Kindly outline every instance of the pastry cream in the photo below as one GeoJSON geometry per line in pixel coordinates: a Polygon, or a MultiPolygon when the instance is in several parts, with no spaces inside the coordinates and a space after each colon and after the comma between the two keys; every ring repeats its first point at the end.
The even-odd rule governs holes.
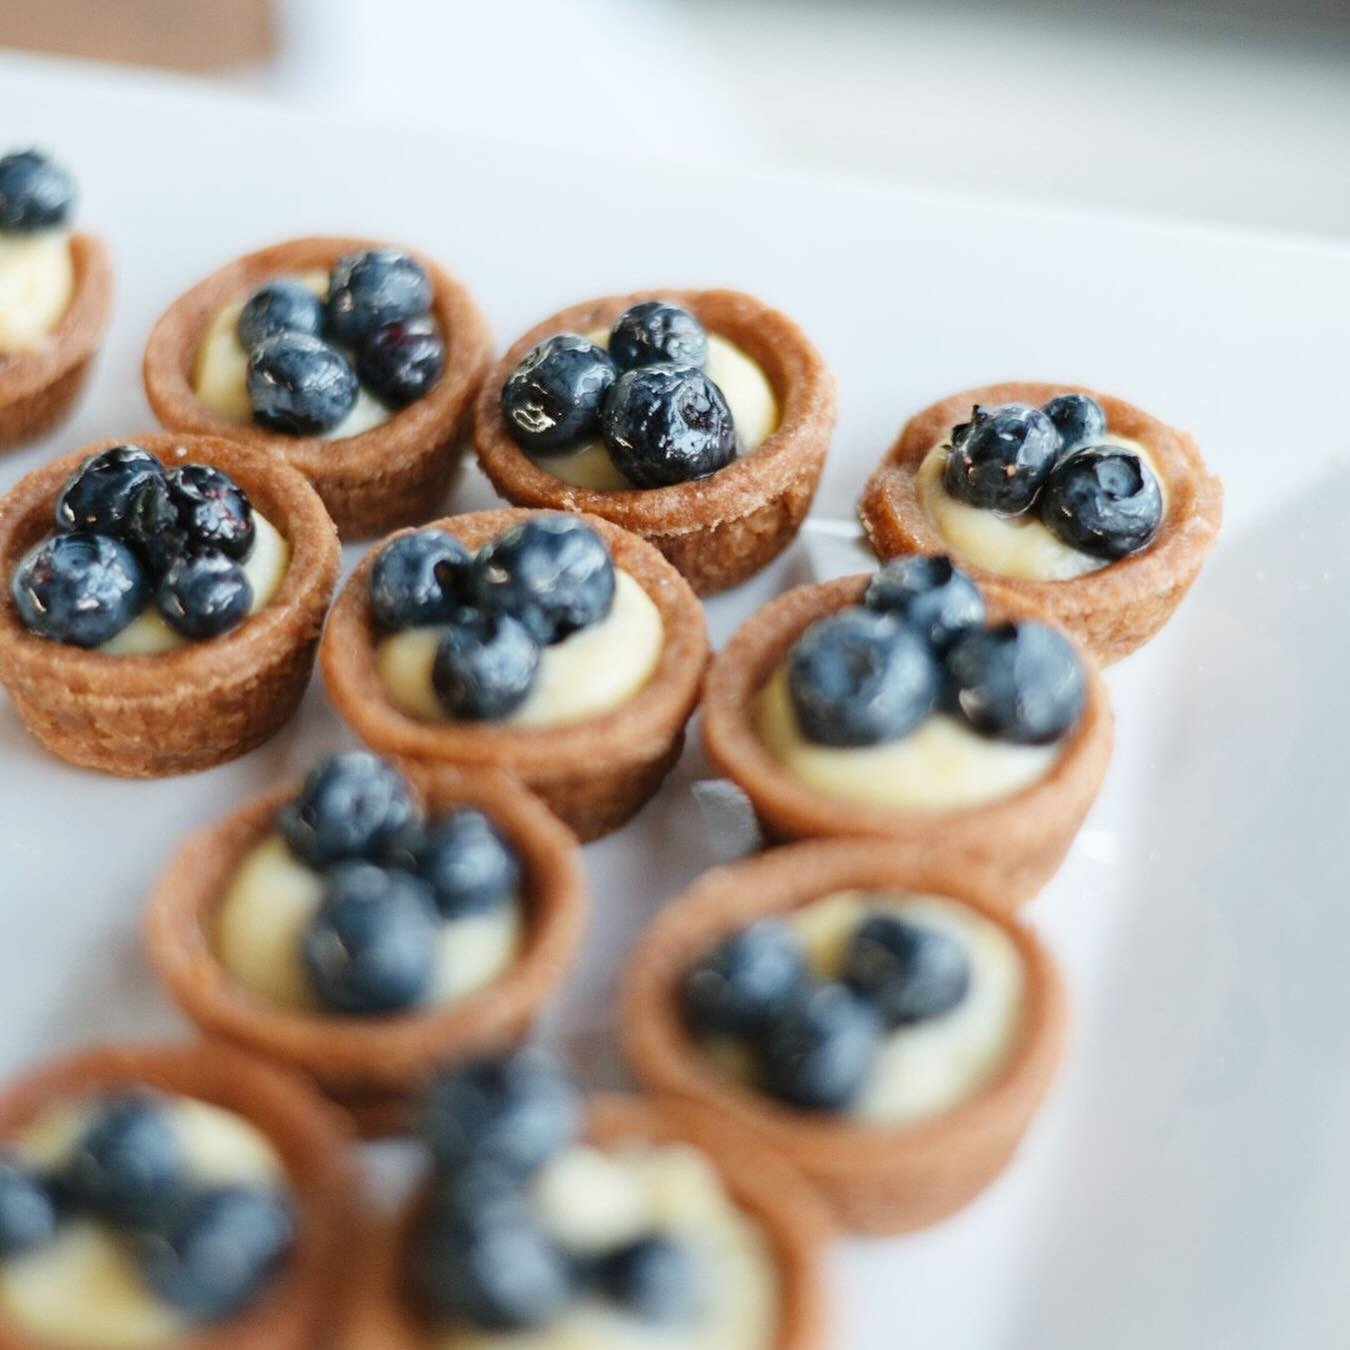
{"type": "Polygon", "coordinates": [[[35,347],[55,328],[68,307],[74,291],[74,270],[68,233],[63,230],[56,229],[32,234],[9,234],[0,232],[0,356],[20,354],[35,347]]]}

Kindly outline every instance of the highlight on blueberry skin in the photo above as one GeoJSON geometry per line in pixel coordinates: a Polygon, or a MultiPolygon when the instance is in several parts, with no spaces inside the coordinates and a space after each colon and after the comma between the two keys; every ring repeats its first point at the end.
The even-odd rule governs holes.
{"type": "Polygon", "coordinates": [[[245,303],[238,318],[237,331],[240,343],[248,351],[267,338],[288,332],[317,336],[322,334],[324,319],[324,307],[318,296],[301,282],[284,277],[266,283],[255,291],[245,303]]]}
{"type": "Polygon", "coordinates": [[[692,313],[670,301],[652,300],[638,303],[622,313],[611,328],[608,351],[621,372],[658,363],[665,363],[704,368],[708,354],[708,339],[704,327],[692,313]]]}
{"type": "Polygon", "coordinates": [[[945,556],[914,555],[892,559],[871,579],[864,594],[863,605],[878,612],[892,614],[924,636],[937,651],[944,651],[965,632],[983,626],[986,616],[984,600],[975,584],[945,556]]]}
{"type": "Polygon", "coordinates": [[[34,148],[8,153],[0,159],[0,231],[12,234],[28,234],[64,226],[72,216],[76,199],[75,182],[68,172],[43,152],[34,148]]]}
{"type": "Polygon", "coordinates": [[[1141,551],[1152,542],[1161,527],[1164,511],[1161,488],[1156,475],[1138,454],[1128,448],[1108,445],[1077,450],[1060,460],[1047,480],[1040,501],[1040,517],[1048,529],[1065,544],[1091,556],[1113,561],[1141,551]]]}
{"type": "Polygon", "coordinates": [[[445,622],[472,599],[472,554],[455,536],[434,527],[399,536],[381,548],[373,564],[369,585],[370,604],[377,623],[390,631],[445,622]]]}
{"type": "Polygon", "coordinates": [[[528,452],[542,454],[563,453],[598,435],[601,408],[619,373],[608,351],[579,334],[563,333],[549,337],[532,348],[509,375],[503,385],[500,402],[502,414],[513,440],[528,452]]]}
{"type": "Polygon", "coordinates": [[[432,669],[432,683],[438,699],[449,714],[456,719],[493,721],[505,718],[522,705],[534,687],[541,656],[540,647],[525,625],[508,614],[466,609],[458,612],[437,646],[432,669]]]}
{"type": "Polygon", "coordinates": [[[247,364],[246,385],[255,420],[267,428],[297,435],[316,435],[334,429],[354,407],[360,386],[355,371],[343,353],[322,339],[305,333],[283,332],[267,338],[252,350],[247,364]]]}
{"type": "Polygon", "coordinates": [[[31,550],[18,565],[11,581],[11,594],[24,626],[41,636],[82,648],[95,648],[112,639],[136,618],[150,597],[150,582],[136,554],[125,544],[109,536],[80,531],[53,536],[31,550]]]}
{"type": "Polygon", "coordinates": [[[1062,447],[1059,434],[1045,411],[1025,404],[1010,404],[990,409],[976,405],[970,421],[953,429],[952,442],[943,470],[943,486],[950,495],[976,508],[994,510],[1006,515],[1020,515],[1031,508],[1062,447]]]}

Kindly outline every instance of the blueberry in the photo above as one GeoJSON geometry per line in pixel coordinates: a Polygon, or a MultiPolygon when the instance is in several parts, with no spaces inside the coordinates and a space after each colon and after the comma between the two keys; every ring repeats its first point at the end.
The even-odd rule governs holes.
{"type": "Polygon", "coordinates": [[[246,378],[247,390],[255,421],[268,428],[296,435],[314,435],[334,429],[349,414],[358,396],[358,376],[345,356],[322,339],[305,333],[283,332],[260,342],[249,355],[246,378]]]}
{"type": "Polygon", "coordinates": [[[472,555],[456,537],[442,530],[429,528],[397,537],[381,549],[372,568],[369,586],[372,611],[378,624],[392,631],[444,622],[470,600],[472,588],[472,555]]]}
{"type": "Polygon", "coordinates": [[[0,1260],[18,1256],[42,1246],[54,1236],[58,1221],[58,1207],[51,1189],[39,1178],[13,1158],[0,1156],[0,1260]]]}
{"type": "Polygon", "coordinates": [[[599,1286],[621,1309],[646,1322],[667,1326],[690,1322],[699,1311],[699,1271],[688,1246],[665,1234],[653,1232],[605,1255],[597,1272],[599,1286]]]}
{"type": "Polygon", "coordinates": [[[445,1072],[431,1084],[423,1105],[419,1129],[439,1168],[450,1173],[472,1162],[489,1164],[515,1177],[527,1176],[576,1138],[582,1119],[581,1095],[556,1060],[544,1051],[530,1047],[496,1057],[484,1058],[445,1072]]]}
{"type": "Polygon", "coordinates": [[[391,406],[404,407],[430,392],[439,382],[445,366],[445,345],[434,323],[428,318],[416,318],[390,324],[378,329],[363,342],[358,355],[357,367],[360,378],[375,395],[391,406]]]}
{"type": "Polygon", "coordinates": [[[926,640],[893,616],[852,606],[815,621],[795,643],[788,660],[788,687],[796,718],[803,734],[815,743],[843,748],[872,745],[902,737],[926,718],[936,705],[940,684],[939,666],[926,640]]]}
{"type": "Polygon", "coordinates": [[[619,378],[604,403],[600,426],[612,461],[628,481],[641,488],[655,488],[706,477],[729,464],[737,455],[733,417],[721,389],[694,366],[655,365],[628,371],[619,378]]]}
{"type": "Polygon", "coordinates": [[[792,928],[778,919],[764,919],[729,937],[687,974],[682,989],[682,1007],[687,1024],[698,1035],[747,1035],[758,1031],[807,981],[807,969],[801,946],[792,928]]]}
{"type": "Polygon", "coordinates": [[[440,703],[452,717],[465,720],[494,721],[508,716],[523,704],[534,687],[540,660],[540,649],[526,628],[512,617],[470,609],[459,610],[438,644],[432,667],[432,683],[440,703]]]}
{"type": "Polygon", "coordinates": [[[1039,409],[1023,404],[1010,404],[991,409],[976,406],[962,436],[955,435],[944,467],[943,484],[948,494],[970,505],[1013,516],[1029,510],[1052,467],[1060,447],[1059,435],[1049,417],[1039,409]]]}
{"type": "Polygon", "coordinates": [[[82,531],[117,536],[127,535],[139,494],[149,481],[162,482],[164,471],[159,459],[135,445],[121,445],[87,458],[57,495],[54,512],[56,527],[61,532],[82,531]]]}
{"type": "Polygon", "coordinates": [[[282,278],[265,283],[253,293],[243,307],[238,320],[237,330],[240,343],[246,350],[250,350],[266,339],[282,333],[299,333],[317,337],[322,333],[324,315],[322,302],[310,289],[296,280],[282,278]]]}
{"type": "Polygon", "coordinates": [[[0,231],[18,234],[32,233],[64,225],[72,214],[76,196],[74,181],[66,171],[40,151],[31,149],[8,154],[0,159],[0,231]]]}
{"type": "Polygon", "coordinates": [[[317,868],[347,860],[377,860],[421,820],[420,810],[405,779],[394,767],[367,751],[350,751],[322,761],[310,771],[297,797],[279,813],[276,825],[297,857],[317,868]]]}
{"type": "Polygon", "coordinates": [[[253,600],[253,589],[248,577],[239,563],[219,551],[209,550],[200,553],[184,555],[170,565],[158,587],[156,601],[160,613],[171,628],[188,639],[199,640],[215,637],[236,627],[248,616],[253,600]]]}
{"type": "Polygon", "coordinates": [[[953,565],[949,558],[914,555],[893,560],[871,579],[862,602],[870,609],[892,614],[919,633],[938,651],[946,650],[963,632],[984,625],[986,612],[982,595],[968,576],[953,565]]]}
{"type": "Polygon", "coordinates": [[[529,452],[546,454],[565,452],[598,434],[600,410],[618,375],[613,360],[605,349],[576,334],[564,333],[548,338],[532,348],[509,375],[501,391],[501,411],[514,441],[529,452]]]}
{"type": "Polygon", "coordinates": [[[438,924],[430,889],[412,874],[361,861],[338,864],[326,873],[323,899],[302,939],[302,956],[312,989],[325,1008],[353,1016],[384,1014],[408,1010],[422,1001],[430,989],[437,962],[438,924]]]}
{"type": "Polygon", "coordinates": [[[480,550],[476,564],[476,593],[483,608],[514,617],[541,646],[554,643],[605,618],[611,610],[616,586],[614,567],[607,545],[591,526],[573,516],[545,514],[531,518],[503,533],[480,550]]]}
{"type": "Polygon", "coordinates": [[[148,1092],[135,1092],[104,1101],[80,1138],[64,1170],[63,1185],[74,1203],[87,1212],[118,1226],[155,1223],[181,1195],[186,1184],[185,1163],[181,1141],[172,1119],[161,1100],[148,1092]]]}
{"type": "Polygon", "coordinates": [[[270,1190],[231,1186],[199,1190],[186,1198],[169,1219],[151,1230],[136,1235],[132,1248],[138,1273],[150,1291],[164,1304],[194,1321],[218,1321],[242,1312],[259,1299],[280,1269],[294,1243],[295,1221],[286,1199],[270,1190]]]}
{"type": "Polygon", "coordinates": [[[843,984],[827,983],[803,989],[772,1018],[762,1034],[761,1049],[765,1090],[785,1103],[809,1110],[842,1110],[857,1099],[874,1064],[880,1042],[881,1023],[875,1010],[843,984]]]}
{"type": "Polygon", "coordinates": [[[327,328],[332,339],[347,346],[357,347],[378,329],[426,314],[432,302],[431,283],[424,268],[411,256],[399,250],[385,248],[358,252],[342,257],[331,273],[327,307],[327,328]]]}
{"type": "Polygon", "coordinates": [[[1115,560],[1143,550],[1154,539],[1162,522],[1163,508],[1161,489],[1156,476],[1135,451],[1110,445],[1078,449],[1060,461],[1047,481],[1040,502],[1041,519],[1056,537],[1072,548],[1095,557],[1115,560]]]}
{"type": "Polygon", "coordinates": [[[234,559],[245,559],[252,550],[255,532],[252,507],[245,493],[228,474],[210,465],[191,463],[168,472],[165,481],[169,500],[175,511],[189,546],[196,549],[215,549],[234,559]]]}
{"type": "Polygon", "coordinates": [[[13,599],[24,625],[42,636],[85,648],[95,648],[115,636],[141,612],[149,598],[149,584],[141,563],[127,546],[107,536],[79,532],[53,536],[30,551],[16,569],[10,585],[13,599]]]}
{"type": "Polygon", "coordinates": [[[852,988],[875,1006],[887,1027],[893,1028],[939,1016],[960,1004],[968,992],[971,972],[967,954],[961,943],[948,933],[885,914],[874,914],[863,922],[853,936],[846,959],[845,978],[852,988]]]}
{"type": "Polygon", "coordinates": [[[1042,410],[1049,418],[1060,436],[1060,456],[1084,445],[1098,441],[1107,433],[1107,417],[1100,404],[1089,396],[1081,394],[1063,394],[1052,398],[1042,406],[1042,410]]]}
{"type": "Polygon", "coordinates": [[[948,696],[954,710],[982,735],[1022,744],[1045,744],[1057,740],[1074,726],[1083,708],[1085,684],[1083,666],[1069,641],[1057,630],[1035,622],[1017,622],[966,635],[946,656],[948,696]]]}
{"type": "Polygon", "coordinates": [[[188,530],[180,515],[177,503],[171,494],[166,476],[148,478],[137,490],[125,527],[125,538],[148,564],[153,572],[162,573],[192,548],[188,530]]]}
{"type": "Polygon", "coordinates": [[[418,874],[431,886],[439,912],[447,919],[493,910],[519,892],[522,876],[521,866],[514,850],[487,816],[480,810],[463,806],[431,823],[418,853],[418,874]]]}
{"type": "Polygon", "coordinates": [[[666,363],[703,368],[707,361],[708,344],[706,331],[695,315],[669,301],[646,301],[630,307],[614,322],[609,341],[609,350],[619,370],[624,371],[657,363],[666,363]]]}

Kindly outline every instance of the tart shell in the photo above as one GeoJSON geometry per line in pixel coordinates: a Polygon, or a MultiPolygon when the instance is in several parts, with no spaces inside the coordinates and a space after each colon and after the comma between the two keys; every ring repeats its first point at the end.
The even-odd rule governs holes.
{"type": "Polygon", "coordinates": [[[75,281],[71,302],[54,330],[33,350],[7,357],[0,354],[0,452],[46,435],[67,416],[87,380],[92,361],[107,326],[112,304],[112,268],[106,247],[97,237],[76,233],[69,238],[75,281]]]}
{"type": "MultiPolygon", "coordinates": [[[[846,836],[876,837],[934,852],[957,862],[968,861],[998,867],[1004,883],[996,903],[1009,910],[1032,897],[1057,870],[1101,784],[1113,745],[1113,720],[1104,683],[1092,659],[1083,654],[1087,697],[1078,723],[1066,738],[1061,754],[1042,778],[1017,792],[985,804],[931,812],[905,812],[829,796],[797,780],[764,746],[754,726],[754,700],[805,628],[820,617],[861,601],[871,573],[796,588],[776,598],[744,623],[713,663],[705,687],[703,729],[705,746],[714,764],[749,796],[765,830],[776,839],[846,836]]],[[[1019,592],[1001,584],[981,582],[991,622],[1020,618],[1051,620],[1019,592]]]]}
{"type": "Polygon", "coordinates": [[[955,855],[866,841],[835,840],[796,844],[709,872],[664,911],[646,931],[629,961],[620,1006],[626,1057],[639,1080],[650,1090],[686,1097],[756,1133],[814,1184],[842,1228],[875,1235],[900,1233],[931,1224],[966,1205],[1008,1165],[1062,1058],[1067,1017],[1062,986],[1052,961],[1027,927],[1009,918],[1000,871],[955,855]],[[725,1076],[707,1059],[685,1029],[680,1013],[680,986],[687,971],[723,938],[767,916],[785,913],[832,892],[852,888],[901,890],[949,897],[998,924],[1015,944],[1025,966],[1027,1001],[1022,1032],[1000,1075],[967,1102],[931,1120],[900,1127],[873,1126],[792,1110],[725,1076]]]}
{"type": "MultiPolygon", "coordinates": [[[[659,1144],[686,1143],[698,1148],[715,1164],[732,1198],[766,1235],[777,1263],[780,1285],[780,1324],[773,1350],[823,1350],[826,1345],[827,1300],[822,1271],[822,1248],[830,1226],[820,1201],[793,1169],[736,1124],[689,1100],[611,1094],[590,1099],[585,1138],[603,1149],[632,1141],[659,1144]]],[[[393,1223],[372,1222],[343,1335],[337,1339],[338,1350],[430,1350],[436,1333],[417,1316],[403,1285],[402,1256],[418,1213],[415,1200],[393,1223]]]]}
{"type": "Polygon", "coordinates": [[[519,852],[524,872],[529,936],[515,964],[494,982],[446,1007],[397,1016],[358,1018],[282,1007],[243,988],[222,965],[214,951],[214,927],[219,906],[242,859],[272,831],[278,810],[298,791],[299,783],[269,792],[220,822],[189,837],[158,880],[145,920],[150,962],[174,1000],[204,1035],[231,1043],[306,1075],[351,1113],[364,1134],[385,1134],[407,1125],[408,1104],[426,1077],[444,1064],[521,1041],[568,972],[583,935],[587,903],[575,839],[535,798],[503,775],[490,772],[467,774],[445,767],[410,775],[428,811],[442,812],[461,805],[478,806],[500,827],[519,852]]]}
{"type": "Polygon", "coordinates": [[[1080,577],[1063,581],[1033,581],[1002,576],[954,555],[954,560],[979,582],[992,581],[1021,594],[1075,634],[1104,665],[1120,659],[1150,639],[1165,624],[1195,580],[1218,535],[1222,513],[1222,484],[1210,474],[1192,437],[1128,403],[1080,386],[1014,382],[971,389],[937,402],[911,418],[868,481],[859,504],[859,515],[876,552],[883,561],[902,554],[951,552],[948,545],[927,516],[917,493],[917,472],[928,453],[974,406],[1021,402],[1039,406],[1057,394],[1073,392],[1092,395],[1105,409],[1111,431],[1138,441],[1148,449],[1166,482],[1168,506],[1160,531],[1147,549],[1080,577]]]}
{"type": "Polygon", "coordinates": [[[490,357],[490,335],[484,316],[464,286],[430,258],[409,249],[432,278],[434,313],[446,344],[445,369],[438,386],[379,426],[344,440],[291,436],[255,425],[231,422],[211,411],[198,399],[191,380],[200,340],[219,309],[280,274],[313,268],[330,269],[344,254],[386,246],[378,241],[340,237],[310,237],[284,242],[246,255],[215,271],[177,299],[158,320],[147,343],[142,369],[146,393],[156,417],[170,430],[216,435],[238,441],[282,458],[312,481],[344,538],[370,537],[429,517],[442,505],[462,455],[458,442],[466,431],[473,400],[490,357]]]}
{"type": "Polygon", "coordinates": [[[187,462],[209,463],[229,474],[291,545],[287,572],[271,602],[228,634],[156,654],[111,656],[42,637],[24,627],[9,592],[9,582],[24,554],[51,531],[54,497],[87,456],[123,442],[104,441],[63,457],[25,476],[0,502],[0,677],[26,727],[48,750],[71,763],[127,777],[156,777],[204,769],[241,755],[266,741],[292,716],[309,680],[321,626],[337,579],[340,554],[336,532],[317,495],[298,472],[258,452],[218,438],[154,434],[134,441],[170,466],[187,462]]]}
{"type": "Polygon", "coordinates": [[[815,347],[791,319],[750,296],[729,290],[666,290],[607,297],[574,305],[539,323],[511,346],[486,377],[477,398],[473,439],[481,467],[500,493],[516,505],[596,514],[648,539],[675,565],[698,594],[711,594],[741,583],[778,555],[795,537],[815,495],[836,419],[836,382],[815,347]],[[708,329],[734,342],[762,367],[779,399],[779,426],[758,448],[707,478],[657,489],[597,490],[569,485],[538,466],[514,443],[500,409],[500,393],[507,377],[530,348],[555,333],[608,327],[630,306],[649,299],[670,299],[693,312],[708,329]]]}
{"type": "MultiPolygon", "coordinates": [[[[645,590],[661,613],[665,637],[661,660],[646,686],[615,710],[578,723],[552,728],[521,728],[481,722],[425,722],[405,714],[389,699],[376,668],[375,651],[379,636],[369,603],[369,576],[381,543],[358,565],[335,602],[319,657],[329,696],[340,716],[376,751],[412,763],[456,763],[468,768],[498,768],[516,775],[586,842],[614,830],[631,817],[655,792],[680,755],[685,724],[697,703],[709,651],[703,609],[683,578],[650,544],[603,519],[584,517],[610,548],[616,566],[628,572],[645,590]]],[[[474,549],[536,513],[518,509],[498,509],[448,518],[435,523],[474,549]]]]}
{"type": "MultiPolygon", "coordinates": [[[[83,1095],[141,1087],[194,1098],[237,1114],[263,1133],[282,1161],[296,1201],[299,1236],[289,1265],[259,1302],[240,1315],[174,1340],[176,1350],[318,1350],[335,1320],[333,1308],[347,1281],[347,1234],[353,1217],[353,1195],[358,1177],[350,1136],[340,1115],[298,1079],[220,1045],[181,1046],[129,1044],[92,1048],[39,1070],[0,1091],[0,1138],[15,1135],[45,1111],[83,1095]]],[[[58,1350],[62,1349],[0,1319],[0,1350],[58,1350]]]]}

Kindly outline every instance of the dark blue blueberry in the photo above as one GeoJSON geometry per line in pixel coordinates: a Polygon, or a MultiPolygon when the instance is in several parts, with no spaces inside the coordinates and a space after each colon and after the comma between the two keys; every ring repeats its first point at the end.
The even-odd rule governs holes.
{"type": "Polygon", "coordinates": [[[41,1179],[12,1158],[0,1156],[0,1260],[18,1256],[42,1246],[54,1236],[58,1221],[58,1206],[50,1189],[41,1179]]]}
{"type": "Polygon", "coordinates": [[[540,661],[540,648],[523,625],[507,615],[466,609],[459,611],[440,640],[433,660],[432,683],[440,703],[452,717],[465,720],[492,721],[507,717],[524,703],[534,686],[540,661]]]}
{"type": "Polygon", "coordinates": [[[321,762],[310,771],[297,797],[279,813],[277,825],[294,854],[317,869],[348,860],[378,860],[420,822],[421,812],[404,777],[391,765],[367,751],[348,751],[321,762]]]}
{"type": "Polygon", "coordinates": [[[235,1186],[200,1190],[188,1196],[170,1217],[153,1229],[136,1234],[132,1248],[139,1275],[149,1290],[164,1304],[196,1322],[214,1322],[239,1314],[259,1299],[280,1270],[295,1241],[295,1222],[287,1201],[274,1191],[235,1186]]]}
{"type": "Polygon", "coordinates": [[[611,460],[628,481],[641,488],[655,488],[706,477],[729,464],[737,455],[733,416],[720,388],[695,366],[654,365],[628,371],[618,379],[605,402],[600,425],[611,460]]]}
{"type": "Polygon", "coordinates": [[[439,382],[445,366],[445,345],[434,323],[428,318],[422,317],[393,323],[376,330],[363,342],[358,355],[357,369],[361,380],[382,401],[393,407],[404,407],[430,392],[439,382]]]}
{"type": "Polygon", "coordinates": [[[188,546],[195,549],[215,549],[234,559],[246,559],[253,547],[255,532],[252,507],[246,494],[230,476],[221,470],[205,464],[190,463],[169,472],[165,479],[169,500],[185,533],[188,546]]]}
{"type": "Polygon", "coordinates": [[[576,1138],[583,1117],[580,1093],[554,1058],[537,1048],[529,1047],[505,1055],[478,1060],[443,1073],[431,1086],[424,1101],[419,1129],[438,1167],[449,1175],[473,1162],[489,1164],[515,1177],[527,1176],[576,1138]]]}
{"type": "Polygon", "coordinates": [[[948,494],[970,505],[1014,516],[1029,510],[1055,462],[1060,446],[1059,434],[1047,415],[1037,408],[1022,404],[1009,404],[991,409],[975,406],[970,423],[963,424],[963,435],[953,434],[953,443],[944,467],[943,484],[948,494]]]}
{"type": "Polygon", "coordinates": [[[698,1267],[688,1246],[666,1234],[654,1233],[638,1239],[608,1254],[602,1259],[597,1274],[599,1286],[607,1296],[623,1310],[646,1322],[666,1326],[690,1322],[698,1314],[701,1294],[698,1267]]]}
{"type": "Polygon", "coordinates": [[[160,613],[171,628],[188,639],[201,640],[217,636],[237,627],[248,616],[253,600],[253,587],[239,562],[218,551],[209,550],[180,557],[169,566],[157,590],[156,601],[160,613]]]}
{"type": "Polygon", "coordinates": [[[346,417],[356,402],[359,387],[356,372],[343,354],[320,338],[303,333],[285,332],[263,340],[250,354],[246,377],[247,391],[256,421],[265,427],[294,435],[316,435],[333,429],[346,417]]]}
{"type": "Polygon", "coordinates": [[[782,920],[763,919],[726,939],[686,975],[682,990],[682,1007],[687,1024],[698,1035],[750,1035],[761,1029],[775,1012],[786,1004],[807,981],[807,969],[800,943],[794,931],[782,920]]]}
{"type": "Polygon", "coordinates": [[[107,536],[79,532],[53,536],[30,551],[16,569],[11,582],[12,597],[24,625],[42,636],[85,648],[99,647],[127,626],[145,608],[151,590],[142,564],[127,546],[107,536]]]}
{"type": "Polygon", "coordinates": [[[571,515],[549,514],[532,517],[502,534],[479,551],[476,564],[476,591],[481,607],[519,620],[538,644],[549,645],[602,620],[611,610],[616,586],[614,566],[607,545],[591,526],[571,515]]]}
{"type": "Polygon", "coordinates": [[[877,1009],[886,1025],[892,1028],[939,1016],[960,1004],[968,992],[971,971],[967,953],[961,943],[950,934],[887,914],[873,914],[862,923],[851,940],[846,960],[845,977],[848,983],[877,1009]]]}
{"type": "Polygon", "coordinates": [[[699,320],[691,313],[671,302],[655,300],[638,303],[627,310],[614,322],[609,341],[609,350],[618,369],[623,371],[658,363],[666,363],[704,368],[708,353],[707,334],[699,320]]]}
{"type": "Polygon", "coordinates": [[[946,658],[948,697],[955,711],[979,734],[1016,743],[1043,744],[1057,740],[1075,725],[1083,707],[1085,684],[1083,667],[1072,645],[1059,631],[1039,623],[1018,622],[968,634],[951,649],[946,658]]]}
{"type": "Polygon", "coordinates": [[[324,317],[323,304],[315,293],[297,280],[282,278],[264,284],[251,295],[240,313],[237,330],[240,343],[248,351],[267,338],[287,332],[318,336],[322,333],[324,317]]]}
{"type": "Polygon", "coordinates": [[[827,983],[803,989],[774,1016],[765,1029],[760,1042],[765,1091],[787,1104],[810,1110],[832,1111],[847,1108],[859,1095],[875,1062],[881,1038],[881,1022],[875,1010],[843,984],[827,983]]]}
{"type": "Polygon", "coordinates": [[[1107,417],[1100,404],[1086,394],[1063,394],[1052,398],[1042,406],[1042,410],[1049,418],[1059,435],[1061,455],[1100,440],[1107,432],[1107,417]]]}
{"type": "Polygon", "coordinates": [[[146,484],[162,482],[164,471],[159,459],[135,445],[122,445],[87,458],[57,495],[54,512],[56,527],[61,532],[82,531],[117,536],[127,535],[138,497],[146,484]]]}
{"type": "Polygon", "coordinates": [[[491,820],[480,810],[464,806],[432,822],[418,851],[418,873],[432,888],[440,914],[447,919],[493,910],[519,892],[522,874],[517,854],[491,820]]]}
{"type": "Polygon", "coordinates": [[[408,873],[363,862],[338,863],[326,873],[323,899],[302,939],[302,954],[311,987],[324,1006],[336,1012],[356,1016],[394,1013],[414,1007],[426,997],[434,977],[438,954],[438,921],[429,887],[408,873]]]}
{"type": "Polygon", "coordinates": [[[155,1223],[181,1196],[186,1185],[184,1152],[173,1120],[161,1099],[143,1091],[110,1099],[102,1104],[80,1138],[66,1166],[62,1184],[76,1206],[112,1224],[122,1226],[155,1223]]]}
{"type": "Polygon", "coordinates": [[[370,600],[375,619],[384,629],[395,630],[444,622],[471,601],[473,586],[473,558],[467,548],[454,536],[441,529],[429,528],[399,536],[380,550],[370,575],[370,600]]]}
{"type": "Polygon", "coordinates": [[[893,559],[869,583],[864,596],[864,604],[873,610],[894,615],[923,636],[938,651],[944,650],[966,631],[984,625],[986,612],[982,596],[968,576],[953,565],[949,558],[914,555],[893,559]]]}
{"type": "Polygon", "coordinates": [[[334,341],[355,348],[379,329],[427,314],[432,304],[432,287],[426,272],[420,263],[403,251],[385,248],[358,252],[343,257],[332,270],[327,304],[327,331],[334,341]]]}
{"type": "Polygon", "coordinates": [[[618,374],[608,351],[578,334],[564,333],[548,338],[531,349],[506,379],[501,392],[501,412],[514,441],[529,452],[547,454],[564,452],[598,435],[600,410],[618,374]]]}
{"type": "Polygon", "coordinates": [[[8,154],[0,159],[0,231],[19,234],[32,233],[60,226],[68,221],[73,211],[76,195],[74,182],[69,173],[40,151],[32,149],[8,154]]]}
{"type": "Polygon", "coordinates": [[[926,639],[891,615],[852,606],[815,621],[794,644],[788,660],[788,687],[797,721],[805,737],[819,744],[847,747],[874,745],[901,737],[922,722],[937,705],[941,671],[926,639]]]}
{"type": "Polygon", "coordinates": [[[1162,493],[1156,476],[1137,453],[1126,448],[1107,445],[1076,450],[1059,462],[1043,489],[1040,505],[1041,518],[1049,530],[1066,545],[1095,557],[1115,560],[1140,551],[1150,544],[1160,528],[1163,515],[1162,493]]]}
{"type": "Polygon", "coordinates": [[[191,545],[187,528],[180,515],[177,503],[171,495],[166,476],[148,478],[137,490],[125,527],[124,536],[156,574],[162,574],[178,559],[190,551],[191,545]]]}

